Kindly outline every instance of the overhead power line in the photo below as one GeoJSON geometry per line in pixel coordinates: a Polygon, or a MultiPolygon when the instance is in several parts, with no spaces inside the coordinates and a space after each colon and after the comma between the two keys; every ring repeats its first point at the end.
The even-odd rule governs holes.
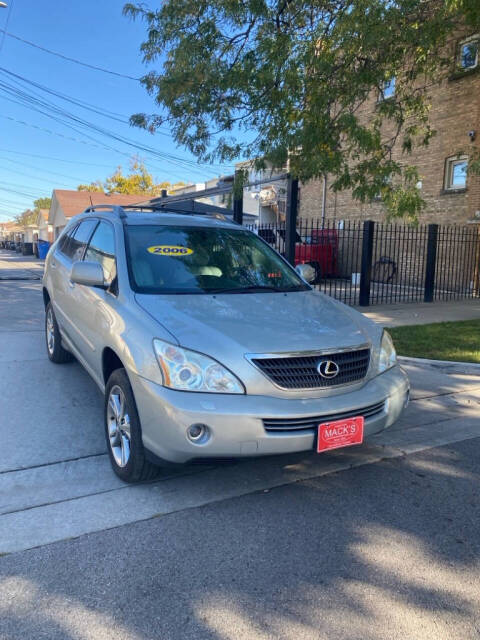
{"type": "MultiPolygon", "coordinates": [[[[112,151],[112,148],[107,146],[90,142],[62,134],[59,132],[53,131],[49,129],[11,117],[12,116],[1,115],[0,113],[0,117],[25,126],[34,128],[41,131],[45,132],[51,135],[55,135],[78,143],[90,145],[99,148],[103,148],[112,151]]],[[[113,150],[118,153],[123,153],[116,150],[113,150]]],[[[125,155],[130,155],[128,154],[122,154],[125,155]]]]}
{"type": "MultiPolygon", "coordinates": [[[[45,182],[45,178],[42,176],[37,176],[19,171],[15,168],[7,167],[0,165],[0,170],[9,172],[15,174],[15,176],[19,176],[28,178],[31,180],[33,180],[45,182]]],[[[59,186],[63,186],[70,190],[71,185],[65,183],[61,183],[56,181],[54,182],[59,186]]],[[[76,181],[75,179],[72,180],[76,181]]]]}
{"type": "Polygon", "coordinates": [[[14,200],[11,200],[2,196],[0,198],[0,205],[4,208],[14,206],[20,207],[25,206],[21,204],[22,199],[23,200],[28,200],[30,199],[22,196],[14,200]]]}
{"type": "Polygon", "coordinates": [[[5,153],[12,153],[18,155],[29,157],[36,158],[58,162],[62,162],[70,164],[80,165],[86,165],[90,167],[96,167],[110,169],[113,167],[110,165],[102,164],[98,164],[85,161],[70,160],[63,158],[54,157],[38,154],[34,154],[26,152],[22,152],[15,150],[0,148],[0,152],[5,153]]]}
{"type": "Polygon", "coordinates": [[[125,78],[134,81],[139,81],[140,77],[135,77],[87,63],[54,51],[13,34],[4,29],[0,29],[3,34],[3,37],[7,36],[44,52],[84,67],[119,77],[125,78]]]}
{"type": "MultiPolygon", "coordinates": [[[[36,88],[54,97],[58,98],[76,106],[99,115],[121,123],[126,125],[130,125],[130,118],[126,115],[97,106],[80,99],[65,94],[50,88],[46,86],[17,74],[5,68],[0,67],[0,71],[12,78],[30,87],[36,88]]],[[[161,135],[171,138],[173,138],[169,130],[165,126],[156,130],[161,135]]],[[[39,93],[32,93],[31,96],[39,96],[39,93]]],[[[23,89],[22,84],[16,84],[23,89]]]]}
{"type": "Polygon", "coordinates": [[[8,27],[13,7],[14,3],[14,0],[11,0],[10,4],[9,4],[7,16],[5,24],[5,30],[1,30],[2,32],[2,37],[0,41],[0,51],[2,50],[5,38],[6,33],[6,29],[8,29],[8,27]]]}
{"type": "Polygon", "coordinates": [[[82,108],[90,111],[102,116],[115,120],[124,124],[129,124],[129,120],[128,116],[93,105],[85,101],[67,95],[49,88],[41,84],[17,74],[4,68],[1,68],[4,74],[21,81],[26,84],[37,88],[44,92],[82,108]]]}
{"type": "Polygon", "coordinates": [[[32,199],[32,201],[40,197],[47,197],[44,193],[44,196],[43,196],[37,193],[37,194],[28,193],[17,191],[19,190],[14,190],[4,187],[0,186],[0,191],[3,191],[17,195],[24,196],[32,199]]]}
{"type": "MultiPolygon", "coordinates": [[[[173,164],[199,172],[210,172],[215,173],[214,167],[223,168],[230,168],[230,165],[218,165],[202,164],[190,159],[181,157],[174,154],[161,151],[126,137],[114,131],[107,129],[100,125],[87,121],[43,97],[31,92],[32,87],[83,108],[118,121],[122,116],[66,95],[23,77],[0,66],[0,71],[18,85],[17,86],[10,84],[4,80],[0,82],[0,89],[11,98],[5,98],[18,103],[18,99],[25,106],[57,121],[83,135],[96,143],[102,144],[99,140],[81,132],[69,123],[74,122],[76,125],[106,137],[173,164]],[[22,85],[27,85],[29,91],[22,85]]],[[[128,154],[112,147],[108,147],[103,143],[104,147],[124,155],[128,154]]],[[[128,124],[127,120],[121,119],[122,124],[128,124]]],[[[159,132],[163,135],[171,136],[171,134],[159,132]]]]}
{"type": "MultiPolygon", "coordinates": [[[[85,140],[70,138],[84,144],[93,144],[126,156],[131,154],[110,146],[85,132],[88,131],[105,137],[115,142],[119,142],[149,155],[185,169],[199,173],[204,176],[206,172],[215,173],[214,165],[202,165],[194,160],[183,158],[174,154],[162,151],[138,142],[118,133],[86,120],[64,109],[44,98],[38,98],[27,92],[23,86],[17,87],[4,81],[0,81],[0,89],[12,98],[5,99],[20,103],[73,130],[92,141],[89,143],[85,140]],[[77,126],[71,125],[72,121],[77,126]]],[[[20,121],[8,116],[0,116],[16,121],[27,126],[32,126],[43,130],[54,135],[59,135],[65,138],[69,137],[58,132],[45,129],[24,121],[20,121]]],[[[13,75],[5,69],[0,68],[1,73],[13,75]]],[[[215,165],[221,167],[226,165],[215,165]]],[[[30,83],[26,78],[25,82],[30,83]]]]}
{"type": "MultiPolygon", "coordinates": [[[[80,178],[58,172],[53,171],[45,169],[34,165],[26,164],[17,160],[14,160],[10,158],[3,158],[3,162],[4,161],[14,164],[23,168],[27,168],[35,170],[41,172],[41,174],[48,174],[61,177],[66,178],[73,181],[82,183],[86,182],[87,178],[80,178]]],[[[7,170],[12,170],[12,167],[7,170]]]]}

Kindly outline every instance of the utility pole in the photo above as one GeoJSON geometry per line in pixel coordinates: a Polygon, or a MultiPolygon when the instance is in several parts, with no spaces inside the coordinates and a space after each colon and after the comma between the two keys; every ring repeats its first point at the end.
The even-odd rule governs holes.
{"type": "Polygon", "coordinates": [[[233,188],[233,221],[241,225],[243,224],[243,175],[241,171],[236,171],[235,176],[233,188]]]}
{"type": "Polygon", "coordinates": [[[286,218],[285,237],[285,258],[289,261],[292,266],[295,266],[295,247],[297,234],[296,229],[298,206],[298,179],[294,179],[289,175],[288,179],[287,190],[286,218]]]}

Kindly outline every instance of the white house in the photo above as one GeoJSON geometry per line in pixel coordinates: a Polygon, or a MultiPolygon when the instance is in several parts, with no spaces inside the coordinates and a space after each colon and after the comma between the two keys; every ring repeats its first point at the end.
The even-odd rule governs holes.
{"type": "Polygon", "coordinates": [[[26,243],[32,243],[37,241],[38,237],[38,227],[36,223],[31,224],[23,226],[23,241],[26,243]]]}
{"type": "Polygon", "coordinates": [[[248,172],[248,182],[251,183],[263,182],[260,184],[255,184],[244,188],[243,200],[243,213],[254,217],[259,224],[266,224],[277,223],[285,221],[287,190],[287,180],[276,180],[272,179],[284,174],[284,171],[275,171],[268,169],[262,171],[258,171],[254,168],[252,160],[236,163],[235,167],[236,171],[242,170],[248,172]]]}
{"type": "MultiPolygon", "coordinates": [[[[218,187],[223,182],[223,176],[213,178],[204,182],[192,183],[171,189],[167,195],[174,196],[188,194],[195,192],[200,192],[209,189],[218,187]]],[[[209,196],[196,198],[197,203],[198,202],[223,208],[227,208],[231,207],[231,199],[228,193],[222,193],[220,194],[214,194],[209,196]]]]}
{"type": "Polygon", "coordinates": [[[49,213],[48,209],[40,209],[38,213],[37,222],[38,232],[38,236],[39,240],[48,241],[46,242],[52,243],[54,238],[53,231],[53,225],[48,223],[49,213]]]}
{"type": "Polygon", "coordinates": [[[21,241],[22,227],[18,226],[16,222],[12,221],[8,221],[0,224],[0,239],[3,241],[12,241],[17,242],[21,241]]]}

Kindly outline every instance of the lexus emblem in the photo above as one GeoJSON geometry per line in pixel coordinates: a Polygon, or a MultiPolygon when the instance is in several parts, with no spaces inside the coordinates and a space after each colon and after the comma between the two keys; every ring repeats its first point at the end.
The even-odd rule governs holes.
{"type": "Polygon", "coordinates": [[[328,360],[324,360],[318,363],[317,369],[318,373],[324,378],[329,379],[335,378],[338,374],[340,369],[338,365],[334,361],[328,360]]]}

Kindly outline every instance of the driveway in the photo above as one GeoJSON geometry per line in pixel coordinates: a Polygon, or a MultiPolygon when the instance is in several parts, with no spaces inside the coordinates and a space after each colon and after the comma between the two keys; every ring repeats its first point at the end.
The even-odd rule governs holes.
{"type": "Polygon", "coordinates": [[[478,514],[480,376],[463,373],[460,367],[407,364],[413,388],[412,402],[400,422],[362,447],[319,456],[312,453],[246,461],[228,466],[192,466],[164,473],[158,481],[134,487],[122,484],[110,470],[102,430],[102,396],[79,364],[52,365],[45,356],[41,288],[37,279],[7,280],[9,272],[37,278],[39,267],[0,251],[0,443],[0,556],[0,608],[0,638],[273,638],[473,638],[478,636],[478,514]]]}

